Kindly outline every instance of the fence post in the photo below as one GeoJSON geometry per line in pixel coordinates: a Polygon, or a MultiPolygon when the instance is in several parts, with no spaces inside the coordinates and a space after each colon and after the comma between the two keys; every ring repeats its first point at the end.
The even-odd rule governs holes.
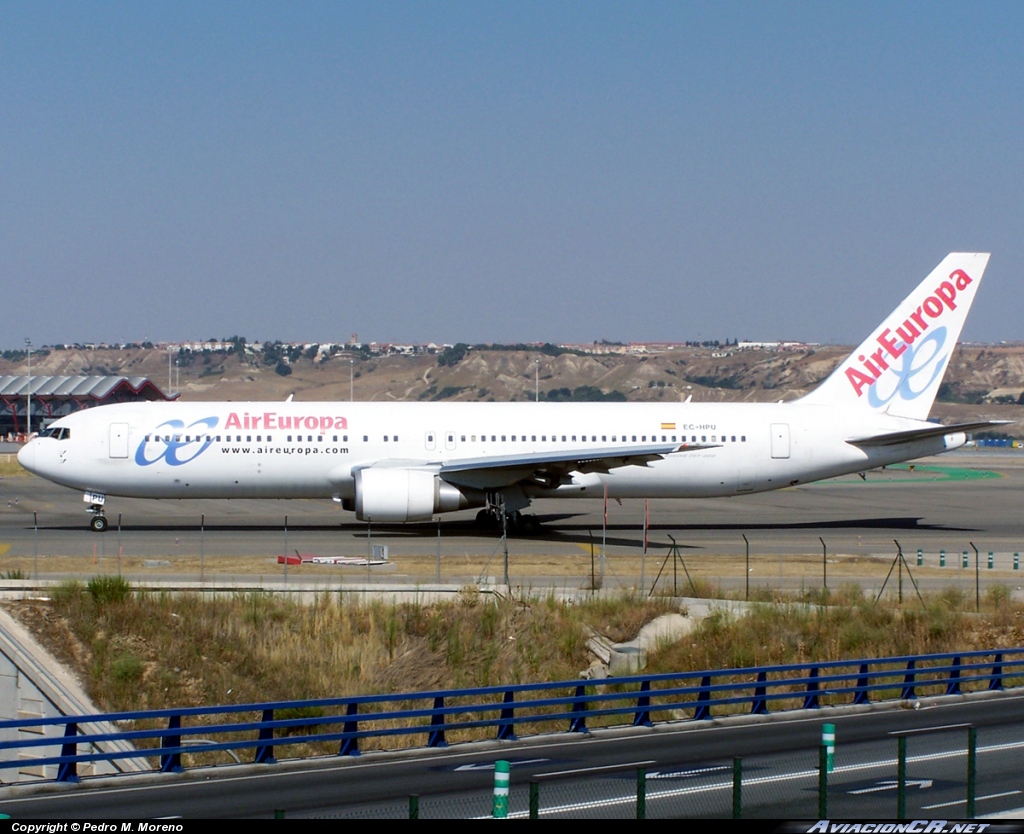
{"type": "Polygon", "coordinates": [[[636,819],[641,820],[646,819],[646,770],[643,768],[637,768],[637,788],[636,811],[636,819]]]}
{"type": "Polygon", "coordinates": [[[920,567],[923,565],[923,550],[920,548],[918,548],[917,553],[917,566],[920,567]]]}
{"type": "Polygon", "coordinates": [[[585,713],[587,708],[587,702],[585,696],[585,685],[578,685],[575,694],[575,699],[572,706],[572,715],[569,726],[569,732],[580,733],[587,733],[585,713]]]}
{"type": "Polygon", "coordinates": [[[915,668],[915,660],[909,660],[907,664],[903,687],[901,694],[901,700],[916,700],[916,690],[915,679],[916,675],[915,668]]]}
{"type": "Polygon", "coordinates": [[[944,550],[940,550],[939,559],[939,567],[946,567],[946,551],[944,550]]]}
{"type": "Polygon", "coordinates": [[[408,816],[409,820],[415,820],[419,819],[419,796],[415,794],[409,795],[408,816]]]}
{"type": "Polygon", "coordinates": [[[742,810],[742,759],[736,756],[733,760],[733,781],[732,804],[732,819],[740,819],[742,810]]]}
{"type": "MultiPolygon", "coordinates": [[[[258,740],[263,743],[257,746],[254,762],[260,764],[276,764],[276,759],[274,753],[274,746],[265,742],[272,742],[274,738],[274,732],[272,727],[262,727],[259,731],[258,736],[258,740]]],[[[267,723],[274,721],[274,713],[273,709],[264,709],[262,713],[261,723],[267,723]]]]}
{"type": "Polygon", "coordinates": [[[710,707],[710,676],[705,674],[702,678],[697,700],[698,704],[695,710],[694,720],[708,720],[711,718],[710,707]]]}
{"type": "Polygon", "coordinates": [[[828,815],[827,806],[828,773],[827,762],[827,752],[825,746],[820,746],[819,751],[818,797],[818,818],[822,820],[827,819],[828,815]]]}
{"type": "MultiPolygon", "coordinates": [[[[61,757],[73,757],[77,755],[77,746],[78,724],[70,721],[65,727],[64,742],[61,747],[61,757]]],[[[59,765],[57,778],[57,782],[71,782],[76,783],[80,781],[77,771],[77,763],[73,761],[64,761],[59,765]]]]}
{"type": "Polygon", "coordinates": [[[834,768],[834,757],[836,736],[835,733],[835,724],[827,723],[822,726],[822,736],[821,745],[826,751],[826,766],[828,772],[832,772],[834,768]]]}
{"type": "Polygon", "coordinates": [[[1003,690],[1003,656],[1001,652],[995,653],[994,664],[992,670],[990,682],[988,686],[988,691],[999,691],[1003,690]]]}
{"type": "Polygon", "coordinates": [[[650,680],[644,680],[641,684],[640,694],[637,700],[637,711],[634,716],[633,722],[633,726],[642,726],[649,727],[653,726],[650,716],[650,680]]]}
{"type": "Polygon", "coordinates": [[[539,782],[532,780],[529,784],[529,819],[535,820],[539,818],[539,782]]]}
{"type": "Polygon", "coordinates": [[[808,683],[803,706],[803,709],[819,709],[818,694],[819,690],[818,679],[818,667],[812,667],[810,671],[808,683]]]}
{"type": "Polygon", "coordinates": [[[358,703],[354,702],[350,702],[347,707],[346,712],[347,719],[343,726],[343,734],[353,734],[342,740],[339,751],[339,755],[344,755],[357,756],[360,754],[358,737],[354,735],[358,732],[358,721],[356,717],[358,713],[358,703]]]}
{"type": "Polygon", "coordinates": [[[505,760],[495,761],[493,795],[493,807],[492,818],[497,819],[507,819],[509,795],[510,767],[509,762],[505,760]]]}
{"type": "MultiPolygon", "coordinates": [[[[173,753],[164,752],[161,756],[161,772],[181,772],[183,769],[181,763],[181,755],[180,750],[173,753]]],[[[180,735],[168,735],[163,738],[161,746],[163,749],[181,748],[181,739],[180,735]]],[[[181,723],[181,715],[175,714],[170,716],[168,723],[168,729],[173,730],[180,729],[181,723]]]]}
{"type": "Polygon", "coordinates": [[[1013,570],[1018,572],[1019,568],[1020,555],[1019,552],[1015,552],[1013,556],[1013,570]]]}
{"type": "Polygon", "coordinates": [[[994,552],[989,550],[988,554],[987,569],[994,569],[994,552]]]}
{"type": "Polygon", "coordinates": [[[870,704],[870,698],[868,690],[868,664],[862,663],[859,669],[854,700],[853,705],[870,704]]]}
{"type": "Polygon", "coordinates": [[[503,700],[503,706],[500,718],[497,736],[498,740],[516,740],[514,724],[514,690],[508,690],[504,693],[503,700]]]}
{"type": "Polygon", "coordinates": [[[758,672],[754,696],[752,700],[751,713],[759,715],[768,713],[766,691],[766,672],[762,670],[758,672]]]}
{"type": "Polygon", "coordinates": [[[961,657],[955,656],[953,660],[953,668],[947,680],[947,684],[946,695],[957,695],[961,694],[960,684],[961,668],[961,657]]]}
{"type": "Polygon", "coordinates": [[[906,818],[906,737],[901,735],[898,739],[897,787],[897,820],[902,821],[906,818]]]}
{"type": "Polygon", "coordinates": [[[968,729],[966,807],[966,817],[972,820],[975,816],[977,753],[977,729],[971,725],[968,729]]]}
{"type": "Polygon", "coordinates": [[[430,723],[431,729],[428,738],[428,747],[447,747],[444,728],[446,721],[446,716],[442,711],[445,705],[443,696],[435,697],[433,710],[430,723]]]}

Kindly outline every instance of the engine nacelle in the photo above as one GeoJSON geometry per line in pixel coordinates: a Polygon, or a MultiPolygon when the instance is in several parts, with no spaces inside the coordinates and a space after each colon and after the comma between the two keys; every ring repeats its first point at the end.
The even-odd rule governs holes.
{"type": "Polygon", "coordinates": [[[369,468],[358,470],[355,475],[355,496],[354,507],[358,521],[401,522],[430,520],[435,513],[449,512],[485,505],[486,497],[481,490],[462,490],[444,481],[436,474],[430,471],[398,468],[369,468]]]}

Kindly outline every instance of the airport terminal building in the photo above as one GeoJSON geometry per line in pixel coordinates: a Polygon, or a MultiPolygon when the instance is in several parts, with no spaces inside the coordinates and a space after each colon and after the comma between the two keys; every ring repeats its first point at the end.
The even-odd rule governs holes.
{"type": "Polygon", "coordinates": [[[144,401],[169,401],[178,397],[164,394],[148,377],[97,376],[0,376],[0,440],[24,440],[30,424],[32,431],[36,431],[56,419],[76,411],[105,404],[144,401]]]}

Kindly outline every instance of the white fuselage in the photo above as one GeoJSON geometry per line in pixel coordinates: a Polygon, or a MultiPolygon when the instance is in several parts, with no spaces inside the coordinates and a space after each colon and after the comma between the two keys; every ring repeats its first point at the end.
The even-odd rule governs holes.
{"type": "Polygon", "coordinates": [[[336,403],[146,403],[103,406],[71,415],[52,424],[67,431],[33,439],[18,456],[27,469],[63,485],[102,494],[157,498],[354,498],[358,469],[378,467],[439,471],[445,464],[480,461],[480,470],[461,474],[458,480],[484,491],[500,489],[516,481],[528,498],[608,496],[613,498],[725,496],[765,491],[946,451],[964,444],[961,432],[890,447],[864,449],[846,442],[853,437],[920,427],[922,422],[801,402],[768,404],[336,403]],[[604,471],[573,471],[556,484],[521,480],[525,468],[514,461],[574,451],[584,458],[591,451],[649,446],[666,443],[678,449],[641,465],[623,465],[604,471]],[[513,461],[506,466],[487,467],[490,460],[513,461]]]}

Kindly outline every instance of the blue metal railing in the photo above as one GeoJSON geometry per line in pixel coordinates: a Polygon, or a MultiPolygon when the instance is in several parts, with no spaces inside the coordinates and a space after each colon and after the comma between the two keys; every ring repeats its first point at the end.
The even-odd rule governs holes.
{"type": "Polygon", "coordinates": [[[361,739],[423,735],[428,747],[446,746],[448,732],[490,729],[498,739],[516,739],[516,729],[528,725],[586,733],[588,721],[620,718],[637,726],[652,726],[656,713],[666,713],[666,720],[678,720],[679,711],[692,711],[694,720],[711,719],[713,711],[765,714],[774,709],[817,709],[825,698],[831,705],[864,704],[876,700],[913,700],[921,693],[951,695],[1024,683],[1024,648],[1005,649],[609,678],[594,682],[566,681],[399,694],[130,712],[0,722],[0,737],[20,736],[0,743],[0,769],[57,766],[57,781],[78,781],[78,764],[159,757],[153,769],[173,773],[184,769],[183,756],[251,749],[254,763],[273,763],[277,749],[287,746],[337,744],[337,755],[359,755],[361,739]],[[134,728],[113,732],[87,732],[86,726],[102,722],[133,722],[134,728]],[[147,749],[103,751],[102,745],[114,742],[154,745],[147,749]],[[49,728],[63,734],[43,736],[49,728]]]}

